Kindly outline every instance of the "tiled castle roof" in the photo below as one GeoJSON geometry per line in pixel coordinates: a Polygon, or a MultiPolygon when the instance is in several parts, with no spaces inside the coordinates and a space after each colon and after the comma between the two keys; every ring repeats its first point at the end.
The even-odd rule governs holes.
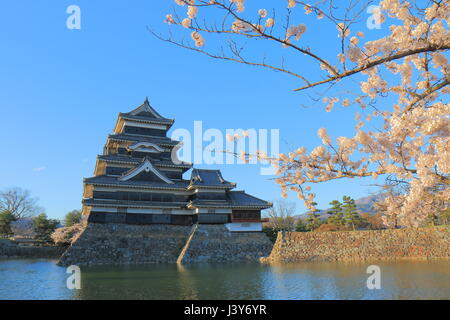
{"type": "Polygon", "coordinates": [[[236,205],[247,204],[245,205],[260,206],[271,207],[272,205],[271,203],[253,196],[249,194],[245,193],[245,191],[237,190],[235,191],[228,191],[227,196],[232,205],[236,205]]]}
{"type": "MultiPolygon", "coordinates": [[[[136,165],[142,162],[142,158],[133,157],[126,155],[119,155],[113,154],[115,155],[99,155],[98,154],[97,159],[108,162],[123,163],[132,164],[136,165]]],[[[152,163],[156,166],[167,167],[169,167],[191,168],[193,164],[189,163],[183,162],[179,164],[175,164],[174,162],[168,160],[152,159],[152,163]]]]}
{"type": "Polygon", "coordinates": [[[174,123],[174,119],[169,119],[162,116],[151,106],[147,97],[144,102],[139,106],[133,110],[129,112],[125,113],[119,113],[119,117],[132,120],[143,122],[170,124],[170,125],[174,123]]]}
{"type": "Polygon", "coordinates": [[[157,181],[119,181],[116,176],[101,175],[96,177],[85,178],[84,181],[86,183],[95,185],[112,186],[134,187],[138,188],[159,189],[170,189],[185,190],[189,184],[189,180],[173,180],[174,184],[169,184],[162,181],[161,182],[157,181]]]}
{"type": "Polygon", "coordinates": [[[91,206],[96,205],[96,206],[115,207],[123,207],[144,208],[169,208],[180,209],[186,207],[186,202],[170,202],[148,201],[132,201],[100,199],[87,198],[82,200],[83,204],[91,206]]]}
{"type": "Polygon", "coordinates": [[[191,181],[190,185],[196,187],[210,187],[231,188],[235,188],[236,184],[225,180],[222,176],[220,170],[193,169],[191,176],[191,181]]]}
{"type": "Polygon", "coordinates": [[[139,114],[141,115],[134,115],[127,113],[119,113],[119,116],[125,119],[134,120],[138,121],[139,122],[160,123],[169,124],[173,124],[175,120],[171,119],[162,118],[160,119],[156,118],[145,115],[139,114]]]}
{"type": "Polygon", "coordinates": [[[174,146],[178,144],[180,142],[171,139],[167,137],[149,136],[141,136],[130,134],[122,133],[120,134],[112,134],[108,135],[108,139],[113,140],[120,141],[147,142],[151,142],[159,145],[174,146]]]}
{"type": "Polygon", "coordinates": [[[226,200],[206,200],[196,199],[191,201],[189,205],[191,207],[195,207],[214,208],[218,207],[233,208],[268,208],[273,205],[269,202],[265,201],[255,197],[248,194],[243,191],[228,191],[226,194],[226,200]]]}

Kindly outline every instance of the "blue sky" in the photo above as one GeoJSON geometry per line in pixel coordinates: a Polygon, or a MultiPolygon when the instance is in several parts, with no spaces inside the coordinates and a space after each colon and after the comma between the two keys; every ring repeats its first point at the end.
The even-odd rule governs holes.
{"type": "MultiPolygon", "coordinates": [[[[352,134],[354,125],[353,110],[339,108],[331,113],[324,112],[322,105],[311,100],[306,92],[295,93],[291,90],[301,84],[293,78],[276,72],[211,59],[161,41],[151,36],[146,29],[147,25],[166,33],[167,27],[163,22],[165,16],[173,7],[173,1],[166,0],[138,1],[49,1],[16,0],[0,2],[0,97],[1,125],[0,188],[19,187],[30,190],[50,217],[61,218],[69,211],[81,207],[82,179],[93,175],[96,155],[101,153],[107,134],[112,132],[118,112],[127,112],[140,104],[148,95],[151,105],[164,116],[177,119],[173,128],[192,129],[194,120],[202,120],[204,129],[253,128],[280,129],[281,151],[288,151],[303,145],[311,148],[321,143],[316,134],[318,128],[326,126],[333,137],[352,134]],[[81,30],[70,30],[66,28],[67,8],[71,3],[81,7],[81,30]]],[[[280,197],[279,187],[266,176],[259,175],[259,166],[231,165],[204,165],[198,167],[222,169],[224,178],[238,183],[238,188],[264,199],[272,201],[280,197]]],[[[358,198],[376,189],[369,186],[373,180],[355,180],[334,182],[315,187],[319,207],[326,207],[331,200],[347,195],[358,198]]],[[[305,35],[305,42],[310,41],[317,51],[327,56],[330,47],[338,41],[335,30],[311,20],[312,25],[305,35]]],[[[291,60],[291,66],[313,75],[318,69],[309,60],[302,57],[291,60]]],[[[256,49],[269,55],[278,53],[279,49],[265,49],[258,43],[256,49]]],[[[297,212],[305,211],[303,204],[292,195],[290,200],[297,202],[297,212]]],[[[368,38],[379,35],[383,30],[365,30],[368,38]]],[[[186,34],[175,31],[181,37],[186,34]]]]}

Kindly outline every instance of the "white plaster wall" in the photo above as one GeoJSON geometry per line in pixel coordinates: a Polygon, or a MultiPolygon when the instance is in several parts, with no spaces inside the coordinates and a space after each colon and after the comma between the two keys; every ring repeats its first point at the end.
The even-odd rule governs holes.
{"type": "Polygon", "coordinates": [[[225,224],[225,225],[229,231],[236,232],[257,232],[262,231],[262,223],[258,222],[252,222],[244,223],[246,222],[241,222],[239,223],[231,223],[225,224]]]}

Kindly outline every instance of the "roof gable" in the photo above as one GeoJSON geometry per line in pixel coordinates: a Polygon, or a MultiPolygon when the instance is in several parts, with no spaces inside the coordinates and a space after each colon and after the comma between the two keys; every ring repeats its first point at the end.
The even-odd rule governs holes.
{"type": "Polygon", "coordinates": [[[144,102],[144,103],[135,109],[129,112],[130,115],[138,116],[151,117],[160,119],[163,118],[157,111],[150,106],[147,96],[144,102]]]}
{"type": "Polygon", "coordinates": [[[138,166],[126,172],[120,177],[117,179],[120,181],[127,181],[132,179],[140,175],[151,172],[157,177],[161,180],[169,184],[173,184],[174,182],[167,177],[152,165],[148,158],[145,158],[143,162],[138,166]]]}

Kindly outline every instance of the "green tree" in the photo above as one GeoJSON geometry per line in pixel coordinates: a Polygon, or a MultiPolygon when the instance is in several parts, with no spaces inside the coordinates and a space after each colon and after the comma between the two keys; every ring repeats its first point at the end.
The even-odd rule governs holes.
{"type": "MultiPolygon", "coordinates": [[[[321,224],[320,215],[318,214],[319,210],[317,209],[315,209],[308,212],[306,220],[306,225],[309,230],[313,231],[319,227],[320,227],[321,224]]],[[[311,204],[315,206],[318,204],[315,202],[314,202],[311,204]]]]}
{"type": "Polygon", "coordinates": [[[273,243],[275,243],[277,236],[277,232],[279,232],[272,227],[268,226],[264,226],[262,230],[270,240],[273,243]]]}
{"type": "Polygon", "coordinates": [[[430,226],[434,226],[439,225],[439,216],[437,214],[433,213],[432,213],[428,215],[425,221],[426,224],[430,226]]]}
{"type": "Polygon", "coordinates": [[[333,206],[332,207],[328,212],[330,216],[328,219],[329,222],[336,226],[344,226],[345,224],[343,213],[342,203],[338,200],[334,200],[329,203],[333,206]]]}
{"type": "Polygon", "coordinates": [[[33,218],[33,228],[36,235],[35,234],[35,239],[37,240],[48,241],[52,241],[51,234],[54,232],[57,227],[60,221],[52,219],[48,219],[45,213],[43,213],[33,218]]]}
{"type": "Polygon", "coordinates": [[[439,218],[439,224],[442,225],[448,225],[450,220],[450,207],[448,207],[448,208],[440,213],[439,218]]]}
{"type": "Polygon", "coordinates": [[[81,215],[81,211],[77,210],[75,210],[68,212],[65,216],[64,223],[65,227],[70,227],[80,222],[82,217],[81,215]]]}
{"type": "Polygon", "coordinates": [[[13,215],[10,211],[6,210],[5,210],[0,212],[0,236],[3,237],[9,237],[14,235],[14,234],[11,228],[11,223],[17,219],[13,215]]]}
{"type": "Polygon", "coordinates": [[[449,207],[444,210],[440,212],[432,213],[430,213],[427,217],[425,221],[425,225],[432,226],[442,225],[446,225],[449,223],[450,215],[450,207],[449,207]]]}
{"type": "Polygon", "coordinates": [[[357,207],[355,201],[355,200],[348,196],[344,196],[343,199],[343,205],[342,205],[345,224],[355,230],[358,225],[360,224],[361,220],[361,218],[357,211],[357,207]]]}
{"type": "Polygon", "coordinates": [[[304,232],[308,231],[308,228],[304,221],[302,219],[298,219],[298,220],[295,227],[295,231],[300,232],[304,232]]]}

